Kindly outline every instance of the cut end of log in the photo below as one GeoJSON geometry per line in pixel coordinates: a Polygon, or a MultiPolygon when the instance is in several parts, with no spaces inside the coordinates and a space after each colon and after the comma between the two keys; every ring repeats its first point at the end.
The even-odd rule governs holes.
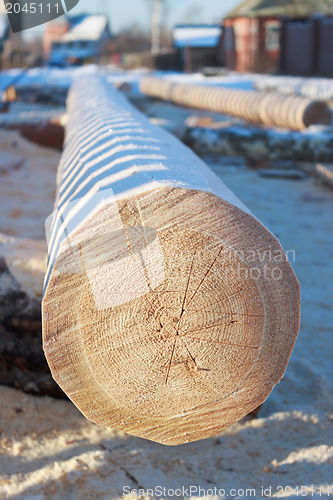
{"type": "Polygon", "coordinates": [[[327,125],[331,124],[332,120],[332,113],[330,108],[328,107],[326,102],[320,101],[311,101],[308,106],[305,110],[303,118],[304,126],[307,127],[318,124],[319,125],[327,125]]]}
{"type": "Polygon", "coordinates": [[[165,187],[117,201],[116,205],[104,205],[64,242],[54,264],[43,302],[44,350],[54,378],[85,416],[96,423],[169,445],[175,445],[215,435],[259,406],[267,397],[285,371],[299,328],[299,286],[278,241],[255,218],[211,193],[165,187]]]}

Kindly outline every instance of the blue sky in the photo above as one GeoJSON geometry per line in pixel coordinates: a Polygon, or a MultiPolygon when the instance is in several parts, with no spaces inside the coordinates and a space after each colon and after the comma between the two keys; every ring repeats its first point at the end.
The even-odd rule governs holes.
{"type": "MultiPolygon", "coordinates": [[[[150,26],[152,10],[152,0],[80,0],[79,4],[70,13],[74,15],[83,12],[106,12],[108,15],[112,32],[116,34],[122,28],[130,26],[135,23],[146,29],[150,26]]],[[[163,10],[163,19],[164,23],[168,28],[172,28],[176,23],[219,23],[222,19],[231,9],[240,4],[242,0],[163,0],[165,6],[163,10]]],[[[24,31],[24,37],[28,40],[37,36],[43,36],[44,26],[41,26],[24,31]]]]}
{"type": "MultiPolygon", "coordinates": [[[[145,27],[149,26],[151,16],[152,0],[80,0],[79,5],[71,12],[76,13],[83,11],[90,11],[88,12],[105,11],[108,13],[112,30],[116,32],[123,27],[130,25],[136,21],[145,27]]],[[[177,23],[189,21],[192,22],[201,22],[208,23],[220,21],[225,14],[242,1],[240,0],[164,0],[167,5],[164,14],[164,18],[168,26],[170,27],[177,23]]]]}

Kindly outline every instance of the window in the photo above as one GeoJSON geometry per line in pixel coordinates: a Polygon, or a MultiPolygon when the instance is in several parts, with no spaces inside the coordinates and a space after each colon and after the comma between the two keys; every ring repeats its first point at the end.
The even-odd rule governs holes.
{"type": "Polygon", "coordinates": [[[271,21],[266,23],[265,30],[265,47],[267,51],[275,51],[280,49],[280,23],[277,21],[271,21]]]}

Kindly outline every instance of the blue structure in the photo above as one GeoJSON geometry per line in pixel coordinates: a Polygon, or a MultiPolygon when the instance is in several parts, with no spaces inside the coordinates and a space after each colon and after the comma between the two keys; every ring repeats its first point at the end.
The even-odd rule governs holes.
{"type": "Polygon", "coordinates": [[[105,44],[111,37],[107,16],[103,15],[89,15],[85,14],[68,18],[69,25],[69,29],[59,40],[52,43],[51,52],[49,60],[49,64],[59,66],[80,65],[87,61],[97,61],[101,55],[105,44]]]}
{"type": "Polygon", "coordinates": [[[201,69],[206,66],[217,66],[222,64],[220,45],[221,47],[222,25],[177,25],[173,30],[174,47],[176,48],[182,69],[188,72],[196,71],[201,69]]]}

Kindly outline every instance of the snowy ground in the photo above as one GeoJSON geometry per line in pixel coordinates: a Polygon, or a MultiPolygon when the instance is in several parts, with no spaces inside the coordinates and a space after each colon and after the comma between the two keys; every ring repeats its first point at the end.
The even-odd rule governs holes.
{"type": "MultiPolygon", "coordinates": [[[[86,420],[70,402],[33,397],[2,386],[0,393],[0,499],[31,500],[116,499],[133,490],[145,489],[143,496],[171,498],[176,488],[180,497],[241,498],[254,497],[323,498],[333,495],[333,402],[332,337],[333,325],[332,302],[333,284],[330,274],[333,255],[333,238],[332,223],[333,197],[331,192],[309,180],[295,181],[260,177],[256,171],[249,170],[241,160],[223,159],[207,159],[211,167],[266,226],[279,237],[285,249],[296,253],[289,254],[302,288],[302,328],[285,376],[261,408],[258,419],[245,419],[216,438],[177,447],[169,448],[94,425],[86,420]]],[[[45,168],[29,160],[30,164],[1,176],[1,230],[20,236],[41,237],[42,218],[48,215],[54,188],[54,153],[39,150],[38,156],[48,158],[45,168]],[[36,207],[40,194],[47,188],[48,195],[36,207]],[[36,229],[25,224],[36,216],[36,229]],[[34,193],[28,205],[28,192],[34,193]]],[[[13,137],[5,141],[8,152],[15,142],[13,137]]],[[[24,142],[26,157],[33,150],[24,142]]]]}
{"type": "Polygon", "coordinates": [[[45,239],[45,218],[52,213],[54,205],[56,172],[60,159],[60,153],[55,151],[39,147],[20,137],[19,133],[0,129],[0,232],[11,236],[39,240],[45,239]]]}
{"type": "Polygon", "coordinates": [[[40,85],[49,86],[57,86],[67,88],[78,78],[83,78],[89,74],[100,73],[107,75],[109,81],[116,84],[127,83],[131,84],[134,93],[138,93],[138,82],[149,73],[156,76],[179,82],[218,85],[249,90],[254,89],[254,75],[247,75],[227,74],[223,76],[206,77],[200,73],[188,75],[178,72],[162,72],[158,71],[152,72],[145,68],[141,68],[129,71],[124,71],[114,66],[104,67],[92,64],[82,67],[58,68],[47,68],[49,67],[36,68],[23,72],[19,69],[4,71],[0,73],[0,91],[17,79],[17,86],[36,86],[40,85]]]}
{"type": "Polygon", "coordinates": [[[3,89],[13,81],[17,81],[19,85],[28,85],[32,86],[37,85],[56,85],[64,87],[68,87],[76,78],[99,71],[99,67],[96,65],[90,65],[83,67],[75,67],[63,69],[44,67],[46,68],[34,68],[24,72],[22,69],[15,69],[4,71],[0,73],[0,89],[3,89]]]}
{"type": "Polygon", "coordinates": [[[4,71],[0,73],[0,91],[13,81],[18,80],[18,86],[33,86],[44,85],[64,87],[68,88],[76,78],[81,78],[92,73],[102,72],[107,75],[111,82],[118,84],[127,82],[131,84],[134,92],[138,93],[138,82],[149,73],[154,76],[181,83],[192,83],[223,86],[245,90],[263,90],[276,91],[286,94],[295,94],[322,100],[333,101],[333,80],[325,78],[306,78],[263,75],[251,73],[241,74],[223,69],[223,74],[212,76],[206,76],[202,73],[186,74],[175,71],[151,71],[145,68],[125,71],[113,66],[102,67],[94,64],[81,67],[57,68],[44,67],[31,69],[23,72],[19,69],[4,71]]]}

